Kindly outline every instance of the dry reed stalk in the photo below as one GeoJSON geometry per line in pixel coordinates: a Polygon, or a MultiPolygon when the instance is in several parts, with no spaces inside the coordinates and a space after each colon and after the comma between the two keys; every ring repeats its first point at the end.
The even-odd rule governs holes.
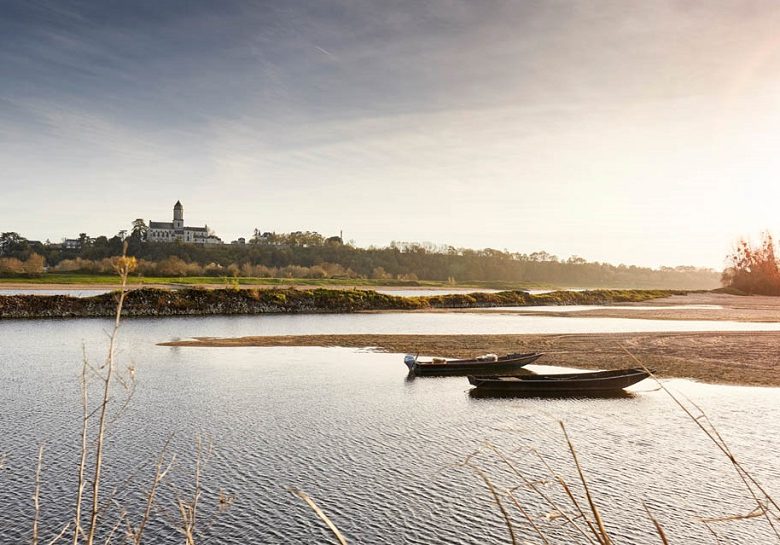
{"type": "Polygon", "coordinates": [[[59,533],[52,538],[53,539],[48,542],[48,545],[55,545],[59,540],[63,538],[66,533],[70,528],[70,523],[69,521],[62,529],[59,533]]]}
{"type": "MultiPolygon", "coordinates": [[[[123,377],[116,366],[117,341],[123,306],[127,295],[128,277],[137,264],[135,258],[127,257],[125,244],[123,255],[116,260],[115,268],[120,277],[121,282],[112,331],[109,336],[109,346],[104,364],[98,368],[89,363],[86,353],[86,347],[82,345],[82,369],[80,379],[82,408],[81,423],[81,440],[75,501],[73,517],[48,544],[56,545],[73,526],[72,545],[94,545],[100,530],[105,527],[105,536],[101,538],[106,545],[113,542],[120,527],[127,526],[124,542],[140,545],[156,504],[157,492],[175,462],[175,455],[166,465],[166,457],[171,437],[167,439],[158,457],[151,485],[146,495],[146,504],[138,526],[133,528],[127,513],[117,501],[114,488],[101,503],[101,481],[105,452],[107,430],[126,409],[135,391],[135,369],[131,366],[127,367],[128,377],[123,377]],[[87,528],[82,522],[87,482],[87,470],[92,452],[94,452],[90,502],[87,516],[89,521],[87,528]],[[108,409],[112,401],[112,385],[116,381],[128,392],[120,407],[110,413],[108,409]],[[100,395],[98,404],[90,411],[90,383],[93,379],[100,383],[100,395]],[[112,505],[116,505],[119,513],[117,520],[110,528],[103,523],[112,505]],[[91,424],[96,416],[98,421],[92,438],[91,424]]],[[[177,493],[177,506],[180,518],[179,530],[184,536],[186,545],[195,545],[195,528],[198,517],[199,502],[202,495],[201,473],[205,460],[201,441],[198,437],[195,470],[195,489],[192,497],[185,501],[177,493]]],[[[39,545],[40,506],[39,502],[43,456],[43,446],[39,451],[35,482],[33,531],[32,544],[39,545]]],[[[223,512],[231,505],[233,498],[220,490],[219,505],[214,515],[223,512]]],[[[0,455],[0,468],[5,459],[0,455]]]]}
{"type": "Polygon", "coordinates": [[[520,503],[511,491],[508,491],[507,494],[510,498],[516,507],[543,541],[545,545],[551,545],[549,541],[545,535],[535,522],[531,516],[527,511],[520,503]]]}
{"type": "Polygon", "coordinates": [[[196,452],[194,474],[194,481],[192,495],[189,499],[183,499],[180,493],[176,490],[176,507],[178,512],[179,520],[177,530],[184,537],[186,545],[195,545],[196,541],[196,525],[198,518],[198,514],[199,504],[203,493],[201,481],[202,470],[211,454],[212,447],[210,442],[204,453],[202,439],[198,436],[196,439],[196,452]]]}
{"type": "Polygon", "coordinates": [[[110,400],[111,387],[115,366],[116,345],[121,319],[121,313],[127,290],[127,281],[129,273],[135,268],[135,259],[126,257],[127,244],[125,243],[122,257],[118,259],[115,266],[121,280],[121,287],[115,315],[113,330],[110,336],[108,353],[102,369],[105,369],[105,373],[102,377],[103,385],[103,393],[101,401],[98,407],[98,426],[96,438],[94,471],[93,472],[91,507],[89,517],[89,526],[85,541],[86,545],[93,545],[98,527],[98,520],[101,512],[100,501],[100,490],[105,442],[105,435],[108,416],[107,411],[110,400]]]}
{"type": "Polygon", "coordinates": [[[711,524],[709,523],[716,523],[729,522],[741,520],[746,520],[759,517],[764,516],[765,512],[765,508],[758,507],[749,513],[741,515],[731,515],[720,517],[712,517],[700,519],[703,523],[711,524]]]}
{"type": "MultiPolygon", "coordinates": [[[[689,408],[658,379],[652,371],[623,345],[618,346],[658,383],[660,387],[673,401],[716,446],[728,459],[745,486],[757,506],[757,510],[763,515],[776,538],[780,543],[780,532],[770,517],[780,515],[780,505],[736,458],[725,440],[703,410],[694,402],[687,398],[685,399],[700,413],[696,416],[689,408]],[[770,513],[769,506],[775,507],[775,513],[770,513]],[[764,497],[764,503],[758,496],[757,491],[764,497]]],[[[746,515],[736,515],[729,518],[733,520],[739,520],[752,517],[754,511],[746,515]]]]}
{"type": "MultiPolygon", "coordinates": [[[[556,472],[552,468],[545,458],[535,449],[530,449],[539,459],[554,479],[561,487],[578,514],[577,518],[581,518],[585,523],[590,531],[596,539],[600,543],[599,533],[593,522],[589,520],[584,510],[577,499],[568,483],[556,472]]],[[[590,539],[590,536],[585,533],[584,535],[590,539]]]]}
{"type": "Polygon", "coordinates": [[[723,543],[720,537],[708,523],[704,522],[704,524],[708,531],[712,534],[716,541],[716,545],[722,545],[723,543]]]}
{"type": "Polygon", "coordinates": [[[167,524],[183,537],[185,545],[194,545],[203,533],[215,522],[218,515],[225,512],[233,503],[233,497],[220,490],[216,508],[205,519],[201,506],[204,491],[202,485],[202,474],[213,452],[212,443],[208,442],[205,447],[200,436],[195,438],[196,450],[192,491],[185,494],[175,484],[166,478],[167,474],[172,471],[177,460],[176,454],[172,456],[169,462],[165,463],[165,453],[168,449],[171,436],[166,443],[163,451],[158,458],[152,485],[146,496],[147,502],[145,512],[137,529],[128,524],[128,541],[136,545],[140,543],[145,527],[151,519],[152,511],[156,509],[167,519],[167,524]],[[157,503],[156,499],[159,486],[166,483],[174,495],[173,510],[157,503]]]}
{"type": "Polygon", "coordinates": [[[184,537],[186,545],[195,545],[195,527],[197,515],[196,505],[198,498],[197,493],[192,502],[188,502],[178,498],[177,503],[177,507],[180,519],[180,525],[177,529],[184,537]]]}
{"type": "Polygon", "coordinates": [[[307,494],[301,490],[296,488],[288,487],[287,490],[301,499],[311,508],[318,518],[323,521],[334,536],[338,541],[340,545],[347,545],[346,539],[331,520],[307,494]]]}
{"type": "Polygon", "coordinates": [[[664,545],[669,545],[669,542],[662,527],[657,519],[653,515],[643,500],[642,504],[648,516],[653,523],[660,538],[663,544],[664,545]]]}
{"type": "MultiPolygon", "coordinates": [[[[591,523],[572,490],[563,478],[555,472],[545,458],[535,449],[529,449],[530,452],[536,455],[556,482],[560,484],[572,505],[578,514],[577,518],[582,518],[593,535],[592,537],[582,530],[570,516],[553,500],[539,489],[534,482],[525,477],[500,449],[490,443],[485,443],[509,468],[525,482],[528,488],[540,496],[573,526],[580,531],[582,536],[592,543],[594,536],[599,545],[609,545],[613,543],[606,531],[603,521],[592,495],[572,442],[563,423],[559,421],[571,453],[596,523],[591,523]]],[[[547,538],[541,530],[533,521],[511,491],[507,492],[514,504],[544,542],[548,543],[547,538]]],[[[645,506],[645,509],[654,525],[657,533],[664,545],[668,545],[668,540],[662,527],[645,506]]],[[[476,453],[469,456],[474,457],[476,453]]]]}
{"type": "Polygon", "coordinates": [[[136,545],[140,545],[144,531],[151,517],[158,488],[173,465],[175,461],[175,454],[169,463],[165,467],[165,455],[173,435],[170,435],[166,441],[160,453],[155,468],[155,474],[149,492],[147,493],[146,504],[143,516],[137,528],[134,529],[129,526],[129,533],[133,543],[136,545]]]}
{"type": "Polygon", "coordinates": [[[577,512],[578,512],[578,517],[582,519],[587,525],[590,531],[599,543],[603,542],[599,536],[599,531],[589,519],[567,482],[561,477],[556,475],[556,480],[561,486],[577,512]]]}
{"type": "Polygon", "coordinates": [[[44,448],[42,444],[39,449],[35,475],[35,485],[33,497],[34,513],[32,528],[32,537],[31,541],[32,545],[37,545],[39,540],[38,533],[38,528],[40,516],[40,498],[41,476],[41,471],[42,469],[44,448]]]}
{"type": "Polygon", "coordinates": [[[107,535],[104,541],[104,545],[109,545],[111,542],[114,535],[118,529],[126,519],[126,513],[122,510],[120,510],[120,515],[117,521],[111,529],[107,535]]]}
{"type": "MultiPolygon", "coordinates": [[[[764,515],[780,541],[780,537],[770,517],[769,507],[774,501],[772,498],[742,465],[736,459],[730,448],[708,416],[700,406],[685,396],[681,394],[699,413],[699,416],[695,417],[701,428],[711,433],[710,438],[720,446],[722,451],[728,458],[738,475],[756,503],[758,507],[750,513],[743,515],[734,515],[726,518],[733,520],[739,520],[764,515]],[[763,503],[754,489],[753,485],[764,496],[765,500],[763,503]],[[704,427],[700,421],[706,422],[709,428],[704,427]]],[[[776,508],[778,504],[773,504],[776,508]]]]}
{"type": "Polygon", "coordinates": [[[491,494],[505,522],[510,538],[510,540],[513,545],[517,545],[517,543],[514,531],[509,514],[506,510],[494,485],[485,472],[483,471],[473,463],[469,462],[467,465],[483,480],[491,494]]]}
{"type": "Polygon", "coordinates": [[[195,543],[194,526],[196,517],[192,505],[180,499],[177,502],[177,507],[181,523],[177,530],[177,531],[183,535],[186,545],[194,545],[195,543]]]}
{"type": "Polygon", "coordinates": [[[78,468],[77,494],[74,512],[74,522],[75,526],[72,544],[77,545],[83,533],[81,523],[81,512],[85,482],[85,475],[88,452],[88,425],[89,421],[88,398],[88,389],[87,370],[89,366],[86,353],[86,346],[82,343],[82,353],[83,357],[80,383],[82,398],[82,420],[81,441],[80,460],[78,468]]]}
{"type": "Polygon", "coordinates": [[[569,437],[563,422],[559,421],[560,426],[563,432],[576,467],[588,501],[599,531],[596,536],[603,545],[611,545],[612,541],[607,533],[599,511],[593,499],[586,479],[578,459],[574,446],[569,437]]]}
{"type": "MultiPolygon", "coordinates": [[[[773,532],[777,535],[777,531],[771,517],[780,518],[780,510],[776,501],[736,458],[717,429],[703,410],[691,400],[686,401],[700,413],[695,415],[680,399],[667,389],[641,361],[621,346],[637,363],[657,381],[661,390],[665,391],[682,410],[716,445],[729,460],[746,486],[757,506],[754,510],[747,514],[705,519],[700,519],[719,545],[723,542],[710,524],[763,517],[767,520],[773,532]]],[[[563,422],[559,422],[575,465],[595,522],[595,526],[588,519],[571,489],[562,477],[557,474],[538,451],[531,449],[542,462],[553,477],[562,487],[577,512],[585,522],[600,545],[612,545],[613,541],[608,534],[602,517],[594,499],[575,449],[563,422]]],[[[567,515],[550,496],[546,494],[538,487],[536,482],[529,479],[494,445],[486,442],[486,446],[492,450],[514,474],[521,478],[526,487],[537,494],[562,515],[591,542],[592,538],[580,528],[572,518],[567,515]]],[[[487,485],[505,520],[509,525],[509,518],[500,500],[499,494],[486,474],[477,468],[471,460],[477,456],[482,449],[479,449],[467,457],[459,466],[468,466],[478,474],[487,485]]],[[[515,506],[531,525],[534,530],[544,543],[548,545],[548,539],[514,495],[511,489],[508,493],[515,506]]],[[[643,501],[643,506],[663,545],[669,545],[669,539],[660,523],[643,501]]]]}
{"type": "MultiPolygon", "coordinates": [[[[536,482],[529,479],[508,459],[504,453],[489,441],[486,445],[490,449],[500,458],[509,469],[523,481],[526,486],[534,492],[546,502],[550,508],[560,513],[563,518],[585,538],[592,544],[593,540],[584,529],[580,527],[572,517],[570,517],[562,507],[539,487],[536,482]]],[[[535,454],[542,462],[556,481],[563,487],[581,517],[586,523],[594,534],[596,533],[590,522],[587,518],[573,495],[564,480],[554,472],[550,466],[538,451],[531,449],[531,452],[535,454]]]]}

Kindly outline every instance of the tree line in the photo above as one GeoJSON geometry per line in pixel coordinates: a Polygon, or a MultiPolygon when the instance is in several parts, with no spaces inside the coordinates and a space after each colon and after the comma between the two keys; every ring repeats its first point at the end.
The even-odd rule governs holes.
{"type": "MultiPolygon", "coordinates": [[[[129,254],[139,259],[139,274],[166,276],[226,276],[337,278],[370,278],[384,280],[423,280],[459,282],[547,283],[561,286],[705,289],[717,287],[720,275],[713,270],[693,267],[663,267],[659,269],[591,262],[575,256],[564,260],[545,252],[525,254],[489,249],[478,250],[413,243],[392,243],[388,246],[363,248],[343,243],[339,237],[324,237],[277,235],[273,238],[253,237],[249,244],[199,245],[179,243],[154,243],[143,240],[142,232],[134,231],[126,238],[129,254]]],[[[81,237],[82,247],[71,249],[30,241],[15,233],[1,233],[0,238],[0,259],[15,259],[24,262],[34,254],[40,256],[50,272],[67,272],[110,273],[108,258],[121,254],[123,237],[81,237]]]]}

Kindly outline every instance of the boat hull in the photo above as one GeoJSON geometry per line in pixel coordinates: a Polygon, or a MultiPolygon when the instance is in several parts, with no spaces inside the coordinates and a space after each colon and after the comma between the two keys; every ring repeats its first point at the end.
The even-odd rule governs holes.
{"type": "Polygon", "coordinates": [[[410,369],[415,376],[454,376],[487,375],[493,376],[500,375],[510,375],[520,372],[524,366],[529,364],[541,357],[541,353],[517,354],[510,358],[506,357],[500,358],[496,361],[486,361],[468,360],[452,361],[445,363],[415,363],[410,369]]]}
{"type": "Polygon", "coordinates": [[[606,371],[591,373],[578,373],[541,375],[518,377],[489,377],[469,376],[469,382],[476,387],[475,391],[481,392],[535,395],[576,394],[583,395],[591,394],[595,395],[619,392],[628,387],[633,385],[650,376],[647,372],[641,369],[624,369],[613,371],[606,371]]]}

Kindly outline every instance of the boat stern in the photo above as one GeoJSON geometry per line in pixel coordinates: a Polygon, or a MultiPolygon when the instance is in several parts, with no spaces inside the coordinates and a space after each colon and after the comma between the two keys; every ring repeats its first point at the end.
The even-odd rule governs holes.
{"type": "Polygon", "coordinates": [[[408,354],[404,356],[404,361],[405,365],[410,369],[408,370],[413,370],[417,359],[415,355],[408,354]]]}

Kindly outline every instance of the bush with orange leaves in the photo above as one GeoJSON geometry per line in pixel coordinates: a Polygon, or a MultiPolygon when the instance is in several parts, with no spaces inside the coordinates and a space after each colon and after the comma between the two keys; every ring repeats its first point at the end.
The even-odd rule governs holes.
{"type": "Polygon", "coordinates": [[[727,257],[731,265],[724,270],[722,277],[722,283],[726,286],[748,294],[773,295],[780,295],[780,271],[775,253],[775,243],[770,233],[764,232],[760,245],[754,246],[746,239],[742,239],[738,242],[734,251],[727,257]]]}

